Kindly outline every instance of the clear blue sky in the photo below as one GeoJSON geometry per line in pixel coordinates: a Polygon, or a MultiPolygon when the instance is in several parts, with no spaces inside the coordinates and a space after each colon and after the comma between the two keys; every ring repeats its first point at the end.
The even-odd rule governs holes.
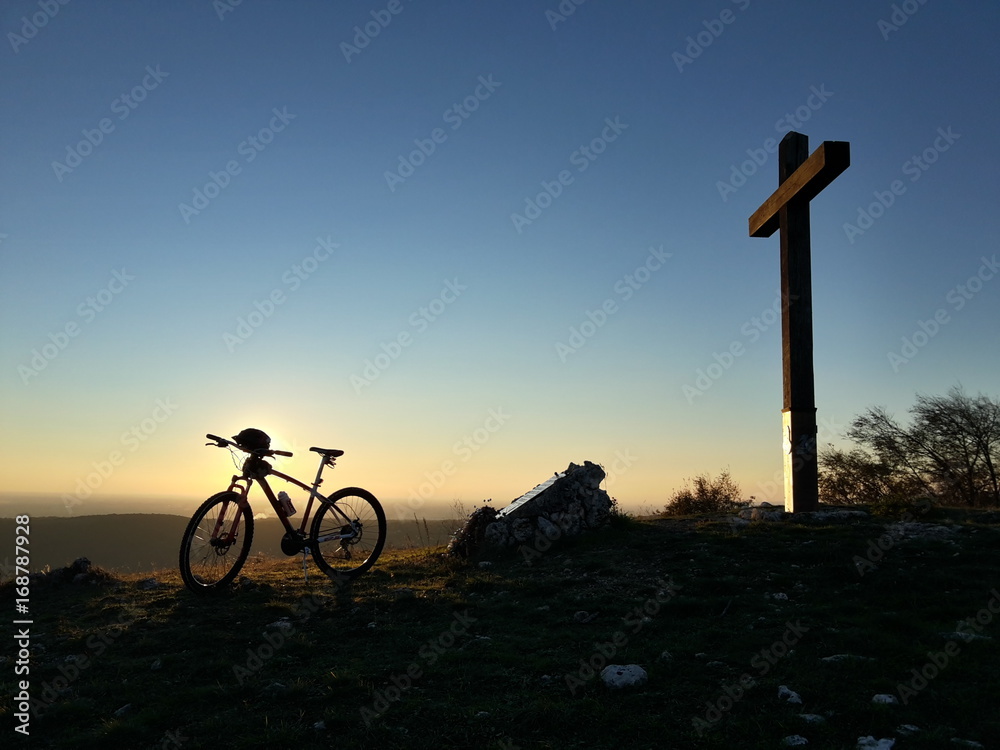
{"type": "MultiPolygon", "coordinates": [[[[617,472],[608,489],[628,507],[659,506],[686,476],[729,468],[748,496],[781,500],[767,485],[781,469],[781,330],[772,313],[778,288],[778,239],[749,239],[746,220],[777,186],[776,158],[767,150],[788,130],[851,143],[852,166],[813,202],[812,213],[817,398],[822,442],[835,442],[852,417],[876,403],[903,415],[917,392],[942,393],[955,384],[997,396],[1000,367],[998,236],[998,61],[996,3],[907,2],[894,18],[892,3],[634,2],[265,2],[68,2],[52,16],[45,3],[9,0],[0,14],[1,164],[0,441],[5,489],[77,496],[76,512],[100,512],[102,499],[126,496],[203,497],[226,483],[231,470],[224,453],[201,447],[203,434],[259,427],[299,454],[312,444],[348,450],[331,482],[367,486],[400,513],[425,512],[436,503],[506,502],[572,461],[594,460],[617,472]]],[[[314,462],[298,454],[285,468],[308,476],[314,462]]]]}

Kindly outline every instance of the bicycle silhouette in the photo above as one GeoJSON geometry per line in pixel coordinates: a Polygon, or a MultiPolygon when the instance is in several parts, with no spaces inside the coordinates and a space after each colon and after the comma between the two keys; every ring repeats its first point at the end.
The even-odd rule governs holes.
{"type": "Polygon", "coordinates": [[[280,548],[288,557],[303,553],[303,565],[309,552],[320,570],[338,583],[357,576],[371,568],[381,554],[386,538],[386,519],[383,509],[372,493],[358,487],[346,487],[326,496],[318,492],[324,467],[332,467],[344,451],[314,447],[309,450],[320,454],[320,464],[314,482],[310,485],[274,469],[266,458],[277,456],[292,457],[291,451],[270,450],[270,438],[261,430],[247,429],[230,440],[211,434],[206,436],[215,446],[245,453],[240,475],[233,475],[229,488],[210,497],[198,508],[185,530],[180,549],[179,562],[181,575],[187,587],[194,592],[203,593],[224,589],[234,580],[245,563],[253,540],[254,520],[248,496],[255,481],[260,486],[285,529],[280,548]],[[268,483],[267,476],[275,476],[309,492],[309,498],[299,526],[295,528],[289,519],[295,511],[286,495],[277,497],[268,483]],[[315,500],[318,506],[307,535],[306,528],[315,500]]]}

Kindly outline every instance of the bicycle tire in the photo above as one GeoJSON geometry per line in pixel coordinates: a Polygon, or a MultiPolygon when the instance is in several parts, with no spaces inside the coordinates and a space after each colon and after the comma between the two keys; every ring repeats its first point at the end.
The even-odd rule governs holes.
{"type": "Polygon", "coordinates": [[[236,577],[246,561],[252,543],[254,527],[251,509],[240,494],[232,491],[224,491],[210,497],[197,509],[184,532],[179,553],[179,565],[182,578],[188,589],[199,594],[214,592],[226,588],[236,577]],[[228,528],[237,513],[242,513],[241,528],[238,539],[224,546],[212,541],[212,534],[221,513],[225,513],[224,528],[228,528]]]}
{"type": "Polygon", "coordinates": [[[312,522],[308,543],[317,566],[336,583],[360,575],[372,567],[382,552],[386,538],[386,517],[381,505],[372,493],[358,487],[350,487],[339,490],[329,497],[327,502],[322,502],[312,522]],[[348,521],[361,523],[361,532],[356,538],[349,540],[336,539],[324,542],[320,540],[323,535],[343,533],[350,528],[335,507],[348,516],[348,521]]]}

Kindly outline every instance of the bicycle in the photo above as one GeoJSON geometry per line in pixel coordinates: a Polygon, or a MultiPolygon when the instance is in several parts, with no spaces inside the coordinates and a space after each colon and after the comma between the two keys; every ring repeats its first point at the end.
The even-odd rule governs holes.
{"type": "Polygon", "coordinates": [[[212,442],[205,444],[229,449],[235,460],[238,456],[234,448],[246,453],[239,475],[233,475],[229,488],[210,497],[197,509],[184,532],[179,555],[180,572],[187,587],[198,594],[224,589],[235,579],[247,559],[253,539],[254,519],[247,494],[255,482],[259,484],[285,529],[280,548],[288,557],[303,553],[303,567],[310,552],[319,569],[337,583],[345,582],[369,570],[382,552],[386,537],[386,519],[383,509],[373,494],[361,488],[347,487],[325,496],[318,492],[324,467],[332,468],[345,451],[310,447],[311,451],[321,454],[319,468],[311,486],[273,468],[266,459],[275,456],[292,457],[291,451],[270,450],[270,438],[262,431],[250,428],[229,440],[212,434],[205,435],[212,442]],[[267,480],[267,476],[276,476],[310,493],[299,527],[295,528],[289,519],[296,512],[286,497],[276,497],[267,480]],[[306,530],[314,500],[320,503],[307,535],[306,530]]]}

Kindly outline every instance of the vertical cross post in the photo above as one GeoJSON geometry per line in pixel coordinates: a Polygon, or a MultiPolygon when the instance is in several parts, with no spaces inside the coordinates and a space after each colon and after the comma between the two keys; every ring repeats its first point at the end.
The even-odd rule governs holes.
{"type": "Polygon", "coordinates": [[[783,391],[782,423],[784,452],[785,510],[793,513],[815,511],[818,507],[817,428],[813,360],[810,216],[810,201],[850,165],[849,143],[827,141],[809,157],[807,136],[791,131],[781,141],[778,154],[779,187],[749,220],[751,237],[768,237],[780,228],[780,258],[782,321],[783,391]]]}

